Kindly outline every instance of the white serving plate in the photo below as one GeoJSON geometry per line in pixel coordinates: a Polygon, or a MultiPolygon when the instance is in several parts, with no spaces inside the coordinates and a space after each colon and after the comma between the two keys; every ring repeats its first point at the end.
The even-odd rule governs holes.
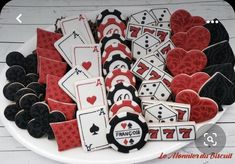
{"type": "MultiPolygon", "coordinates": [[[[73,164],[78,163],[98,163],[102,164],[109,163],[107,164],[120,163],[134,163],[141,162],[157,158],[159,157],[161,153],[168,154],[177,150],[187,145],[193,141],[161,142],[157,142],[152,141],[147,143],[141,150],[137,151],[127,154],[117,152],[110,148],[97,151],[93,152],[84,152],[81,147],[61,152],[57,151],[57,145],[55,140],[48,140],[45,136],[45,138],[36,139],[30,136],[26,130],[19,129],[15,124],[15,123],[7,120],[4,115],[4,110],[7,105],[12,103],[5,98],[2,91],[4,86],[7,82],[5,75],[5,73],[8,67],[6,64],[3,70],[0,75],[0,99],[1,105],[0,114],[0,118],[3,124],[12,136],[20,143],[27,148],[41,155],[50,159],[65,163],[69,163],[73,164]]],[[[21,48],[18,51],[25,55],[30,54],[36,47],[36,35],[23,44],[21,48]]],[[[208,124],[213,124],[217,122],[221,117],[224,113],[228,107],[224,107],[224,111],[220,112],[212,119],[206,122],[201,123],[196,125],[197,130],[202,126],[208,124]]],[[[86,14],[89,19],[94,20],[97,13],[101,12],[99,11],[86,14]]],[[[46,29],[47,30],[53,31],[55,27],[51,26],[46,29]]],[[[123,13],[128,13],[131,11],[127,10],[123,13]]],[[[134,10],[139,11],[142,9],[135,9],[134,10]]],[[[197,134],[198,136],[202,134],[197,134]]],[[[235,104],[232,105],[235,107],[235,104]]]]}

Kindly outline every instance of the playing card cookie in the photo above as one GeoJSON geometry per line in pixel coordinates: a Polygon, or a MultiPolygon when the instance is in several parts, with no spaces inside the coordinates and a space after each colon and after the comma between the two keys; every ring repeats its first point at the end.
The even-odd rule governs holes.
{"type": "Polygon", "coordinates": [[[201,97],[194,91],[192,90],[187,89],[177,93],[175,101],[178,103],[182,103],[189,104],[191,105],[190,120],[190,121],[194,121],[197,123],[203,122],[211,119],[215,117],[218,111],[218,106],[215,101],[209,98],[201,97]]]}
{"type": "Polygon", "coordinates": [[[176,11],[171,15],[170,22],[170,26],[173,33],[174,34],[175,34],[179,32],[185,32],[189,30],[191,28],[195,26],[201,26],[205,24],[206,22],[202,17],[198,16],[192,16],[188,11],[181,9],[176,11]]]}
{"type": "Polygon", "coordinates": [[[202,71],[205,67],[207,63],[207,58],[205,54],[201,51],[197,50],[185,51],[184,49],[180,48],[175,48],[169,52],[167,56],[166,63],[167,67],[173,76],[183,73],[190,75],[191,75],[197,72],[202,71]]]}
{"type": "Polygon", "coordinates": [[[198,72],[196,73],[195,73],[190,76],[186,74],[179,74],[174,77],[171,83],[171,84],[170,88],[174,95],[176,95],[181,91],[186,89],[190,89],[193,90],[198,93],[198,92],[201,87],[210,77],[207,73],[202,72],[198,72]]]}
{"type": "Polygon", "coordinates": [[[172,41],[176,47],[178,47],[182,48],[187,51],[192,50],[202,50],[209,46],[210,40],[210,33],[205,27],[201,26],[196,26],[191,28],[188,31],[184,32],[179,32],[172,36],[172,41]]]}

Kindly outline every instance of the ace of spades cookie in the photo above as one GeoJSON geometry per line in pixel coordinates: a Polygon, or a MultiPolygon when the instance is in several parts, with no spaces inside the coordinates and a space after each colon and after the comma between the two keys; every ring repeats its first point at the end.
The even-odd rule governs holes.
{"type": "Polygon", "coordinates": [[[95,77],[97,78],[93,78],[77,81],[79,82],[75,83],[75,89],[77,106],[79,110],[85,110],[90,108],[102,106],[106,106],[107,108],[107,101],[105,88],[104,79],[101,77],[95,77]]]}
{"type": "Polygon", "coordinates": [[[99,44],[80,44],[82,45],[77,45],[72,48],[72,63],[73,67],[77,65],[80,65],[85,69],[94,77],[102,76],[101,70],[102,71],[101,65],[101,61],[100,48],[99,44]]]}
{"type": "Polygon", "coordinates": [[[106,128],[108,123],[108,119],[107,110],[106,106],[102,106],[98,107],[95,107],[91,109],[87,110],[83,110],[77,111],[77,118],[81,140],[82,146],[85,151],[92,151],[104,148],[109,146],[109,145],[106,139],[106,128]]]}

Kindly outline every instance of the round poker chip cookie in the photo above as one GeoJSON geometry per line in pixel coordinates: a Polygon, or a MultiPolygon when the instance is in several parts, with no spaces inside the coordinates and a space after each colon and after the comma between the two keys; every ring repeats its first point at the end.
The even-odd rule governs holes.
{"type": "Polygon", "coordinates": [[[8,81],[13,82],[24,82],[26,74],[26,73],[25,69],[21,66],[17,65],[15,65],[11,66],[11,67],[7,69],[6,73],[6,77],[8,81]]]}
{"type": "Polygon", "coordinates": [[[126,99],[128,100],[132,100],[139,104],[140,104],[140,100],[138,96],[138,93],[135,87],[130,84],[124,83],[119,83],[111,87],[109,91],[108,92],[107,97],[108,105],[111,106],[116,102],[122,100],[126,99]]]}
{"type": "Polygon", "coordinates": [[[6,62],[8,66],[19,65],[23,67],[25,66],[25,59],[24,55],[19,52],[15,51],[14,51],[12,52],[11,52],[7,55],[6,60],[6,62]]]}
{"type": "Polygon", "coordinates": [[[120,100],[113,104],[109,111],[109,117],[113,117],[114,115],[119,113],[122,112],[128,112],[133,113],[140,114],[142,113],[142,109],[140,107],[135,101],[129,100],[120,100]]]}
{"type": "Polygon", "coordinates": [[[134,86],[135,86],[136,82],[135,76],[133,75],[131,71],[126,69],[118,68],[119,69],[115,69],[111,72],[109,72],[105,79],[105,84],[108,91],[110,88],[118,83],[128,83],[134,86]]]}
{"type": "Polygon", "coordinates": [[[109,19],[105,20],[98,26],[97,31],[97,35],[99,40],[100,40],[105,36],[107,35],[114,34],[114,33],[122,35],[124,38],[125,36],[126,27],[125,23],[124,23],[118,19],[112,18],[107,18],[109,19]]]}
{"type": "Polygon", "coordinates": [[[103,37],[100,42],[100,49],[102,54],[105,48],[106,49],[109,45],[114,44],[121,43],[125,45],[127,45],[127,42],[124,37],[119,34],[111,34],[113,35],[108,35],[103,37]]]}
{"type": "Polygon", "coordinates": [[[104,52],[102,54],[102,64],[104,64],[107,59],[111,56],[117,54],[122,54],[130,58],[131,60],[132,58],[133,57],[131,52],[129,48],[125,45],[121,43],[115,43],[110,45],[106,48],[105,48],[104,52]]]}
{"type": "Polygon", "coordinates": [[[13,82],[8,84],[4,87],[4,88],[3,92],[5,97],[6,98],[11,101],[14,101],[14,98],[17,91],[25,87],[24,85],[18,82],[13,82]]]}
{"type": "Polygon", "coordinates": [[[108,124],[106,136],[107,140],[111,147],[115,150],[123,153],[127,153],[135,151],[141,149],[146,143],[149,137],[147,124],[144,118],[140,115],[132,113],[126,112],[121,112],[113,117],[108,124]]]}
{"type": "Polygon", "coordinates": [[[98,26],[104,21],[109,18],[116,18],[120,20],[124,23],[126,24],[125,18],[123,17],[121,12],[120,11],[116,9],[112,10],[108,9],[103,10],[97,17],[96,20],[97,27],[98,26]]]}
{"type": "Polygon", "coordinates": [[[111,72],[115,69],[121,68],[123,69],[130,70],[133,64],[132,63],[131,59],[128,57],[122,54],[115,54],[117,55],[113,55],[108,58],[105,62],[103,66],[103,75],[105,76],[110,72],[111,72]]]}

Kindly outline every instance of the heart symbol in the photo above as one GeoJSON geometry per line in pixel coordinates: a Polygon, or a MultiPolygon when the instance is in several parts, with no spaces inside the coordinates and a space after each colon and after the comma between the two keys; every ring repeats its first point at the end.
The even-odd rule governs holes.
{"type": "Polygon", "coordinates": [[[205,49],[209,45],[210,41],[210,33],[205,27],[201,26],[196,26],[194,27],[193,27],[186,32],[179,32],[172,36],[172,38],[171,38],[175,46],[178,47],[185,49],[187,51],[194,49],[201,50],[205,49]]]}
{"type": "Polygon", "coordinates": [[[205,24],[206,22],[202,17],[196,16],[192,16],[188,11],[184,10],[177,10],[171,15],[170,22],[170,26],[173,33],[175,34],[179,32],[185,32],[189,30],[191,28],[195,26],[201,26],[205,24]]]}
{"type": "Polygon", "coordinates": [[[122,128],[125,129],[127,125],[126,123],[121,123],[122,128]]]}
{"type": "Polygon", "coordinates": [[[87,97],[87,102],[88,102],[93,105],[94,104],[96,100],[96,96],[90,96],[92,97],[87,97]]]}
{"type": "Polygon", "coordinates": [[[166,62],[167,67],[172,74],[173,75],[175,76],[179,74],[184,73],[190,75],[194,73],[199,72],[204,69],[207,63],[207,58],[205,54],[201,51],[197,50],[193,50],[189,51],[188,52],[181,48],[175,48],[168,52],[166,62]]]}
{"type": "Polygon", "coordinates": [[[190,104],[191,106],[190,117],[190,121],[194,121],[197,123],[198,123],[209,120],[215,117],[218,111],[218,106],[215,101],[212,100],[212,99],[201,97],[194,91],[192,90],[187,89],[180,92],[176,95],[176,102],[181,103],[190,104]]]}
{"type": "Polygon", "coordinates": [[[172,92],[176,95],[181,91],[186,89],[190,89],[193,90],[198,93],[198,92],[201,87],[210,77],[207,73],[202,72],[198,72],[190,76],[186,74],[180,74],[174,77],[171,83],[171,84],[170,88],[172,92]]]}
{"type": "Polygon", "coordinates": [[[87,70],[91,67],[92,63],[88,61],[89,62],[84,62],[83,61],[82,66],[87,70]]]}

